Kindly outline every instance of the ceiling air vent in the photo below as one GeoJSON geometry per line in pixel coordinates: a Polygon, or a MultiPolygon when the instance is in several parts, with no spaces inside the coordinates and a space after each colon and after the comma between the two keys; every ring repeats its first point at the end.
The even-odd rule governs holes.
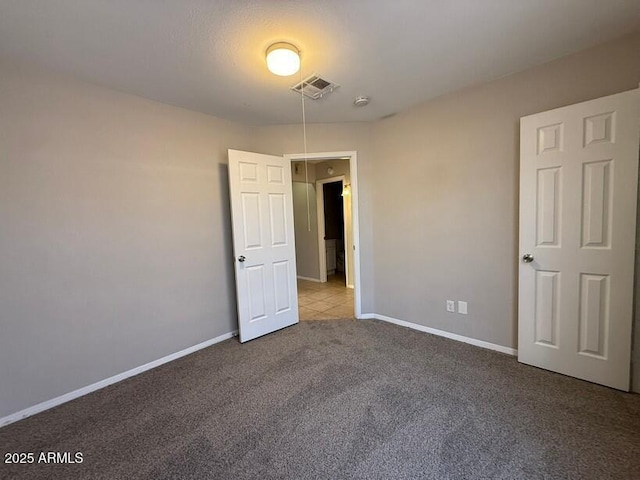
{"type": "Polygon", "coordinates": [[[291,87],[291,90],[299,93],[303,93],[306,97],[316,100],[331,92],[335,89],[339,87],[339,85],[328,81],[320,77],[316,74],[313,74],[305,79],[301,82],[291,87]]]}

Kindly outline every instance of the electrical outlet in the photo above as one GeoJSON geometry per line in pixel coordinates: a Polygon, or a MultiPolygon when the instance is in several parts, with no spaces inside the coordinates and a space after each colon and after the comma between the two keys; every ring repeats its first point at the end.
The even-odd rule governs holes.
{"type": "Polygon", "coordinates": [[[446,303],[446,308],[447,312],[450,312],[455,313],[455,301],[451,300],[447,300],[446,303]]]}
{"type": "Polygon", "coordinates": [[[458,301],[458,313],[460,314],[464,314],[464,315],[468,314],[468,311],[467,306],[468,308],[467,302],[463,301],[458,301]]]}

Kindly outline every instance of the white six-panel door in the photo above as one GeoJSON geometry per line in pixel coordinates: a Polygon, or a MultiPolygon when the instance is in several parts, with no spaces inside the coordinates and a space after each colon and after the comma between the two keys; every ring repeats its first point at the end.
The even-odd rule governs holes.
{"type": "Polygon", "coordinates": [[[298,313],[291,174],[290,162],[280,157],[233,150],[228,150],[233,239],[240,341],[244,342],[299,322],[298,313]]]}
{"type": "Polygon", "coordinates": [[[635,90],[521,118],[519,315],[518,360],[525,363],[623,390],[629,390],[634,267],[634,260],[640,121],[640,92],[635,90]]]}

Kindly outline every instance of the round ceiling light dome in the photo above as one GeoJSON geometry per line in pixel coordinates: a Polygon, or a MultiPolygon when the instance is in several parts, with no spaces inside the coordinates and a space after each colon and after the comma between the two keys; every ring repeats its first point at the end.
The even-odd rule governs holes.
{"type": "Polygon", "coordinates": [[[281,42],[272,45],[267,49],[266,56],[267,67],[273,74],[280,76],[289,76],[299,71],[300,67],[300,55],[298,49],[294,46],[288,43],[281,42]]]}

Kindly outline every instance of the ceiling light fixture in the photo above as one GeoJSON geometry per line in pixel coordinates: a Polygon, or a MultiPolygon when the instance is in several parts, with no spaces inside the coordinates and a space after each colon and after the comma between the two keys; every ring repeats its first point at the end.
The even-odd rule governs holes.
{"type": "Polygon", "coordinates": [[[266,61],[268,69],[274,74],[280,76],[289,76],[294,74],[300,70],[300,52],[294,45],[283,42],[272,44],[266,51],[266,61]]]}

